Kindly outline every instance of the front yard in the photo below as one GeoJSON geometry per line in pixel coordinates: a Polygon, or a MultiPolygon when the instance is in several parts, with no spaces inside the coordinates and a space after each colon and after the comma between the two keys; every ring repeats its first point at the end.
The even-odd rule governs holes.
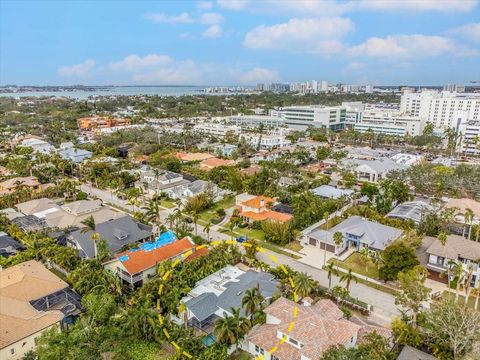
{"type": "Polygon", "coordinates": [[[367,268],[365,262],[360,253],[356,252],[351,255],[344,261],[339,260],[334,258],[331,259],[327,262],[332,262],[339,267],[346,269],[352,269],[353,272],[366,276],[370,278],[377,279],[379,278],[378,269],[376,264],[369,260],[367,263],[367,268]]]}
{"type": "Polygon", "coordinates": [[[211,208],[199,214],[201,215],[198,217],[206,223],[210,222],[213,219],[217,217],[216,211],[219,209],[225,209],[223,210],[233,207],[235,204],[235,197],[231,196],[225,198],[219,202],[214,204],[211,208]]]}
{"type": "MultiPolygon", "coordinates": [[[[442,297],[445,299],[455,299],[455,292],[453,291],[445,291],[442,293],[442,297]]],[[[469,308],[474,309],[475,301],[475,294],[474,294],[469,297],[468,306],[469,308]]],[[[461,295],[459,295],[458,302],[460,304],[465,304],[465,296],[461,295]]],[[[477,310],[478,311],[480,311],[480,301],[479,299],[479,304],[477,310]]]]}

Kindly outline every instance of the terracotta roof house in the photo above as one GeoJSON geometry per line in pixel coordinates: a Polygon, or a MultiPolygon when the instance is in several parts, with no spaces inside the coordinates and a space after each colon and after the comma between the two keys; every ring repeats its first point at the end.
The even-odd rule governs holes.
{"type": "Polygon", "coordinates": [[[293,216],[289,214],[279,212],[271,209],[274,206],[279,202],[272,198],[265,196],[257,196],[244,193],[236,196],[236,205],[240,212],[240,216],[247,222],[270,220],[274,221],[283,222],[291,220],[293,216]]]}
{"type": "Polygon", "coordinates": [[[81,312],[80,297],[69,288],[68,284],[59,278],[47,269],[39,262],[31,260],[0,271],[0,359],[20,359],[28,352],[35,349],[37,339],[44,331],[53,327],[63,328],[73,321],[73,318],[81,312]]]}
{"type": "MultiPolygon", "coordinates": [[[[195,251],[196,244],[188,237],[178,240],[172,232],[167,232],[160,235],[154,242],[145,242],[138,247],[118,254],[111,260],[104,263],[104,267],[116,274],[124,281],[132,285],[139,286],[145,283],[148,279],[156,274],[158,264],[167,260],[174,260],[178,258],[185,259],[189,255],[193,256],[190,260],[199,256],[195,251]]],[[[205,255],[205,250],[200,253],[205,255]]]]}
{"type": "Polygon", "coordinates": [[[344,318],[343,313],[331,300],[322,299],[313,305],[300,305],[282,297],[271,304],[264,310],[267,316],[266,323],[255,327],[250,331],[244,344],[243,349],[256,357],[261,356],[266,360],[318,360],[328,348],[337,345],[342,345],[348,348],[357,345],[366,333],[376,331],[382,335],[388,335],[386,329],[374,326],[360,325],[344,318]],[[297,312],[293,329],[289,332],[290,324],[294,318],[294,312],[297,312]],[[268,352],[276,346],[278,346],[273,355],[268,352]],[[285,338],[284,344],[279,343],[285,338]]]}
{"type": "Polygon", "coordinates": [[[174,155],[183,162],[203,161],[215,157],[214,155],[207,153],[186,153],[178,152],[174,155]]]}
{"type": "Polygon", "coordinates": [[[91,117],[77,118],[77,124],[81,132],[82,131],[95,131],[98,129],[109,128],[113,127],[126,126],[132,124],[129,118],[102,117],[99,116],[93,116],[91,117]]]}
{"type": "Polygon", "coordinates": [[[426,265],[429,271],[434,273],[433,279],[438,279],[438,275],[445,272],[450,261],[461,263],[465,273],[468,271],[468,267],[469,265],[473,266],[472,287],[475,287],[480,281],[480,266],[476,263],[480,258],[480,243],[470,240],[468,240],[461,236],[455,235],[448,235],[445,245],[441,244],[440,240],[435,239],[427,249],[426,252],[428,255],[428,261],[426,265]]]}
{"type": "MultiPolygon", "coordinates": [[[[96,231],[100,236],[100,238],[106,240],[108,246],[112,253],[116,253],[121,250],[123,246],[130,244],[144,241],[150,239],[152,235],[151,227],[143,224],[131,217],[128,215],[96,224],[96,231]]],[[[77,250],[80,257],[85,258],[94,258],[96,255],[94,242],[92,239],[92,231],[82,232],[82,230],[77,230],[67,235],[67,244],[77,250]]]]}
{"type": "Polygon", "coordinates": [[[200,169],[205,171],[209,171],[217,167],[224,166],[231,166],[235,165],[235,161],[233,160],[225,160],[214,157],[209,159],[203,160],[200,164],[200,169]]]}
{"type": "Polygon", "coordinates": [[[8,194],[13,192],[22,187],[26,187],[31,189],[36,190],[40,189],[40,184],[37,178],[33,176],[29,176],[27,177],[19,177],[11,178],[0,183],[0,196],[8,194]]]}

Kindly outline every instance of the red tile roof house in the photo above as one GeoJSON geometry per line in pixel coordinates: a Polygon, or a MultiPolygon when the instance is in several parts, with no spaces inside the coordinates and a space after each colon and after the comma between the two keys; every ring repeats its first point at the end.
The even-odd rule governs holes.
{"type": "Polygon", "coordinates": [[[358,344],[366,334],[374,331],[383,336],[390,337],[391,333],[388,329],[370,325],[360,325],[343,317],[343,313],[332,300],[322,299],[313,305],[299,305],[285,298],[281,297],[266,308],[265,312],[267,316],[266,323],[255,327],[251,330],[242,346],[243,349],[256,357],[263,355],[264,360],[318,360],[326,350],[332,346],[341,345],[349,348],[358,344]],[[295,322],[292,330],[288,332],[291,321],[295,322]],[[296,306],[298,313],[294,321],[294,310],[296,306]],[[285,343],[280,345],[280,341],[285,337],[285,343]],[[271,354],[268,352],[276,347],[278,348],[271,354]]]}
{"type": "Polygon", "coordinates": [[[292,215],[278,212],[270,209],[271,206],[278,204],[276,200],[272,198],[264,196],[256,196],[245,193],[236,196],[236,205],[240,213],[240,215],[246,222],[251,223],[255,221],[260,221],[269,220],[281,222],[285,222],[293,219],[292,215]]]}
{"type": "Polygon", "coordinates": [[[204,171],[209,171],[217,167],[224,166],[231,166],[235,165],[235,161],[233,160],[226,160],[213,157],[214,158],[207,159],[200,162],[200,169],[204,171]]]}
{"type": "Polygon", "coordinates": [[[176,240],[172,243],[151,249],[146,248],[141,246],[115,255],[114,259],[108,261],[103,264],[104,268],[111,271],[116,274],[127,283],[136,286],[140,286],[146,282],[150,278],[156,275],[157,271],[157,265],[162,262],[168,260],[184,259],[186,256],[186,261],[190,261],[200,256],[205,255],[206,251],[202,249],[195,251],[196,245],[188,236],[180,240],[176,240]]]}

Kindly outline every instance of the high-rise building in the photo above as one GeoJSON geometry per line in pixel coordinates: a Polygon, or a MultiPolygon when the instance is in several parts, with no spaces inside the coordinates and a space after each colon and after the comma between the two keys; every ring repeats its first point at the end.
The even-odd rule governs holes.
{"type": "Polygon", "coordinates": [[[480,94],[474,93],[458,93],[445,91],[441,92],[429,90],[412,93],[404,93],[401,99],[400,110],[407,114],[420,117],[433,124],[436,129],[441,130],[452,127],[458,128],[458,119],[480,120],[480,94]]]}
{"type": "Polygon", "coordinates": [[[467,155],[480,155],[480,121],[469,120],[471,121],[466,121],[460,124],[458,131],[459,135],[460,143],[459,151],[467,155]]]}
{"type": "Polygon", "coordinates": [[[320,83],[320,91],[323,92],[327,92],[328,90],[328,82],[323,80],[320,83]]]}

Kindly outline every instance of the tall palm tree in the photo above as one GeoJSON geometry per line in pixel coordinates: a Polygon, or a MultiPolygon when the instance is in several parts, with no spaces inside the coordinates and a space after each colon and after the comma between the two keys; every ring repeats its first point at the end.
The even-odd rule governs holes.
{"type": "Polygon", "coordinates": [[[172,229],[175,221],[176,219],[175,214],[173,213],[169,213],[169,214],[166,219],[166,221],[168,221],[170,229],[172,229]]]}
{"type": "Polygon", "coordinates": [[[198,212],[194,212],[192,215],[192,219],[194,223],[195,235],[197,235],[197,231],[199,215],[198,212]]]}
{"type": "Polygon", "coordinates": [[[155,199],[148,202],[148,206],[141,207],[143,208],[141,209],[145,210],[145,220],[150,223],[154,225],[155,232],[158,233],[160,228],[161,223],[160,225],[161,218],[160,214],[162,209],[160,206],[160,201],[156,199],[155,199]]]}
{"type": "Polygon", "coordinates": [[[471,238],[472,226],[473,225],[474,213],[470,208],[467,208],[465,211],[464,215],[465,221],[465,225],[468,223],[469,228],[468,233],[468,240],[472,239],[471,238]]]}
{"type": "Polygon", "coordinates": [[[471,285],[473,277],[473,273],[474,269],[473,267],[473,263],[469,263],[467,267],[467,272],[465,277],[464,278],[465,297],[465,306],[467,306],[471,292],[472,287],[471,285]]]}
{"type": "Polygon", "coordinates": [[[253,288],[246,290],[242,299],[241,305],[245,309],[245,313],[250,317],[250,320],[252,320],[253,316],[257,311],[260,307],[264,299],[260,291],[258,286],[253,288]]]}
{"type": "Polygon", "coordinates": [[[356,282],[354,283],[358,283],[358,279],[357,278],[353,273],[351,267],[348,271],[348,273],[344,273],[340,278],[340,282],[346,282],[346,286],[345,287],[348,292],[352,280],[356,282]]]}
{"type": "Polygon", "coordinates": [[[365,273],[368,274],[368,264],[370,260],[370,250],[367,248],[369,247],[365,247],[361,249],[359,253],[361,257],[365,264],[365,273]]]}
{"type": "Polygon", "coordinates": [[[234,237],[234,235],[233,231],[235,227],[235,223],[231,221],[229,223],[229,228],[231,236],[231,240],[233,241],[234,237]]]}
{"type": "Polygon", "coordinates": [[[314,290],[316,286],[315,282],[312,278],[311,276],[304,272],[301,272],[294,275],[293,279],[297,295],[303,298],[309,295],[314,290]]]}
{"type": "Polygon", "coordinates": [[[455,302],[457,302],[458,301],[460,286],[463,280],[464,274],[462,263],[456,260],[454,270],[454,274],[453,274],[457,281],[456,285],[456,289],[455,302]]]}
{"type": "Polygon", "coordinates": [[[210,241],[210,236],[211,226],[213,225],[211,221],[210,221],[205,225],[204,230],[204,231],[207,235],[207,241],[210,241]]]}
{"type": "Polygon", "coordinates": [[[229,317],[225,311],[222,318],[218,319],[215,323],[214,333],[218,341],[228,346],[235,345],[237,346],[238,344],[248,332],[250,328],[250,324],[249,320],[245,318],[240,316],[240,310],[231,308],[230,311],[233,314],[229,317]]]}
{"type": "Polygon", "coordinates": [[[326,272],[327,270],[327,275],[329,282],[328,288],[330,289],[331,287],[332,275],[338,275],[338,271],[336,268],[335,264],[332,262],[330,262],[325,268],[326,272]]]}
{"type": "Polygon", "coordinates": [[[330,215],[328,211],[325,211],[323,214],[323,218],[325,222],[326,228],[327,231],[329,228],[329,219],[328,221],[329,215],[330,215]]]}
{"type": "Polygon", "coordinates": [[[94,246],[94,256],[96,259],[97,255],[97,242],[100,238],[100,234],[96,232],[96,224],[94,219],[93,216],[89,216],[89,217],[85,219],[81,222],[85,227],[81,229],[81,233],[86,233],[90,231],[92,231],[91,239],[93,240],[94,246]]]}

